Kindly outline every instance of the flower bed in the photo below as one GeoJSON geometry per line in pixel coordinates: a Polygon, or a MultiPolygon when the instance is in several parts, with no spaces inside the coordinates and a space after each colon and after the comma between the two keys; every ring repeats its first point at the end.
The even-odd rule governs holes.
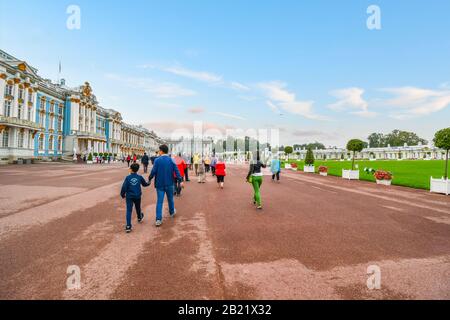
{"type": "Polygon", "coordinates": [[[390,185],[391,185],[392,179],[393,177],[391,172],[381,170],[377,170],[376,172],[375,170],[374,176],[376,180],[377,184],[390,185]]]}
{"type": "Polygon", "coordinates": [[[319,174],[322,176],[327,176],[328,174],[328,167],[324,166],[320,166],[318,170],[319,170],[319,174]]]}

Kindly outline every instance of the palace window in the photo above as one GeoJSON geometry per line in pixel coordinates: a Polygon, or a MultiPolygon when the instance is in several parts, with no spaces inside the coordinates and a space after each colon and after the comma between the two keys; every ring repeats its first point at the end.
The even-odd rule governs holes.
{"type": "Polygon", "coordinates": [[[28,107],[27,118],[27,120],[32,121],[33,121],[32,116],[32,107],[28,107]]]}
{"type": "Polygon", "coordinates": [[[24,90],[23,88],[19,88],[18,94],[18,98],[20,99],[24,99],[24,90]]]}
{"type": "Polygon", "coordinates": [[[53,136],[50,136],[49,139],[49,143],[48,141],[49,146],[49,150],[54,150],[54,140],[53,136]]]}
{"type": "Polygon", "coordinates": [[[44,127],[45,125],[45,113],[44,115],[43,113],[39,115],[39,123],[40,127],[44,127]]]}
{"type": "Polygon", "coordinates": [[[49,127],[49,129],[54,129],[54,116],[50,116],[49,127]]]}
{"type": "Polygon", "coordinates": [[[33,93],[30,89],[28,96],[28,101],[29,103],[33,103],[33,93]]]}
{"type": "Polygon", "coordinates": [[[58,151],[62,151],[62,137],[58,137],[58,151]]]}
{"type": "Polygon", "coordinates": [[[13,94],[13,86],[9,84],[7,84],[5,88],[5,95],[7,95],[12,96],[13,94]]]}
{"type": "Polygon", "coordinates": [[[11,117],[12,103],[10,100],[5,100],[4,111],[4,115],[7,117],[11,117]]]}
{"type": "Polygon", "coordinates": [[[18,138],[17,136],[18,142],[18,148],[23,148],[24,144],[24,130],[20,130],[18,133],[18,138]]]}
{"type": "Polygon", "coordinates": [[[45,99],[41,99],[40,102],[40,109],[45,110],[45,99]]]}
{"type": "Polygon", "coordinates": [[[58,114],[62,116],[63,114],[63,109],[61,105],[58,107],[58,114]]]}
{"type": "Polygon", "coordinates": [[[6,148],[7,147],[9,146],[9,128],[5,128],[3,131],[2,138],[2,147],[6,148]]]}
{"type": "Polygon", "coordinates": [[[44,136],[45,135],[41,134],[38,139],[38,146],[39,150],[44,150],[44,136]]]}
{"type": "Polygon", "coordinates": [[[58,123],[58,130],[61,131],[62,131],[62,119],[60,118],[59,117],[57,121],[58,123]]]}
{"type": "Polygon", "coordinates": [[[18,118],[21,119],[23,115],[23,106],[24,105],[20,104],[18,106],[18,118]]]}
{"type": "Polygon", "coordinates": [[[54,113],[54,103],[50,103],[50,111],[48,112],[53,113],[54,113]]]}

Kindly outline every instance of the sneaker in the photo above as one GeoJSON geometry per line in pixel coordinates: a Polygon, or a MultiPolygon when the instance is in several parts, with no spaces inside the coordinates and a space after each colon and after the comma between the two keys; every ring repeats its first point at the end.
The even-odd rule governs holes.
{"type": "Polygon", "coordinates": [[[170,217],[174,218],[176,214],[176,209],[174,209],[174,213],[169,215],[172,216],[170,217]]]}
{"type": "Polygon", "coordinates": [[[132,230],[132,226],[126,226],[125,231],[127,232],[125,233],[130,233],[132,230]]]}
{"type": "Polygon", "coordinates": [[[262,210],[262,206],[260,205],[258,206],[257,207],[258,210],[262,210]]]}
{"type": "Polygon", "coordinates": [[[155,224],[157,226],[155,227],[160,227],[162,225],[162,221],[161,220],[157,220],[155,224]]]}
{"type": "Polygon", "coordinates": [[[141,213],[141,215],[138,219],[138,222],[141,223],[142,222],[144,218],[144,214],[141,213]]]}

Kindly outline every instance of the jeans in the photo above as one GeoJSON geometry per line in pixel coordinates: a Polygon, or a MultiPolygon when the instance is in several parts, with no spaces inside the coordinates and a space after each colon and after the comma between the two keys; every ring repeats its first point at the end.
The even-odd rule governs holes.
{"type": "Polygon", "coordinates": [[[174,196],[175,194],[179,196],[180,194],[181,196],[181,192],[182,188],[181,185],[181,181],[177,181],[179,180],[176,178],[174,178],[174,196]]]}
{"type": "Polygon", "coordinates": [[[144,173],[147,173],[148,169],[148,163],[146,164],[144,163],[143,165],[144,173]]]}
{"type": "Polygon", "coordinates": [[[184,173],[185,173],[185,181],[189,181],[189,169],[187,166],[184,173]]]}
{"type": "Polygon", "coordinates": [[[174,191],[174,186],[172,185],[156,189],[157,193],[157,197],[156,216],[156,220],[158,220],[162,221],[162,209],[164,200],[164,196],[167,195],[168,203],[169,207],[169,211],[171,215],[175,212],[174,203],[173,193],[174,191]]]}
{"type": "Polygon", "coordinates": [[[272,175],[272,180],[276,180],[275,179],[276,176],[278,182],[280,179],[280,171],[277,172],[272,175]]]}
{"type": "Polygon", "coordinates": [[[135,206],[138,219],[141,218],[142,214],[141,209],[141,198],[126,198],[126,225],[132,227],[131,220],[133,208],[133,204],[135,206]]]}
{"type": "Polygon", "coordinates": [[[261,198],[260,188],[262,184],[263,180],[263,177],[261,176],[252,176],[252,183],[254,191],[254,200],[258,206],[260,206],[262,205],[261,198]]]}

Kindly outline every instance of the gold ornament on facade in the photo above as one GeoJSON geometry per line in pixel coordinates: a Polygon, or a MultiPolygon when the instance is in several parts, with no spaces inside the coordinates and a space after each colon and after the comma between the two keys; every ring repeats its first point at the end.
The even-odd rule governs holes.
{"type": "Polygon", "coordinates": [[[16,84],[20,83],[20,78],[14,78],[14,83],[16,84]]]}
{"type": "Polygon", "coordinates": [[[89,97],[90,97],[92,92],[92,88],[90,86],[89,82],[85,82],[85,84],[83,88],[83,92],[82,90],[84,96],[89,97]]]}
{"type": "Polygon", "coordinates": [[[0,76],[1,79],[6,80],[7,76],[7,74],[3,73],[1,73],[0,76]]]}
{"type": "Polygon", "coordinates": [[[26,72],[26,67],[25,63],[20,63],[18,66],[18,68],[19,70],[24,72],[25,70],[26,72]]]}

